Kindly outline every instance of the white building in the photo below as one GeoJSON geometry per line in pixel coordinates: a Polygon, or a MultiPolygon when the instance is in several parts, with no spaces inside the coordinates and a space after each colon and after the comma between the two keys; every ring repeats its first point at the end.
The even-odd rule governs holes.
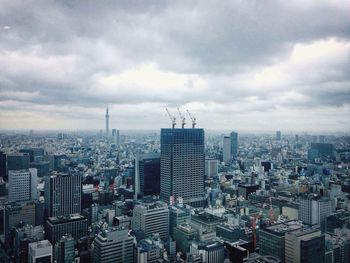
{"type": "Polygon", "coordinates": [[[29,263],[44,262],[53,262],[53,258],[52,247],[51,243],[47,240],[42,240],[44,241],[32,242],[34,243],[29,243],[28,260],[29,263]]]}

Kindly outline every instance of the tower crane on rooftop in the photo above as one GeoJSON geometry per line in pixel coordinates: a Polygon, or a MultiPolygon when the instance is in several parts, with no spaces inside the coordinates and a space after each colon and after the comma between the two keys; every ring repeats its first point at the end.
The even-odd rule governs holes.
{"type": "Polygon", "coordinates": [[[182,121],[182,128],[184,128],[186,123],[186,118],[185,117],[181,112],[178,106],[177,111],[178,109],[178,113],[182,121]]]}
{"type": "Polygon", "coordinates": [[[172,123],[172,128],[174,129],[176,125],[176,117],[171,114],[167,108],[166,109],[166,110],[170,119],[172,123]]]}
{"type": "Polygon", "coordinates": [[[192,121],[192,128],[195,128],[196,123],[197,125],[196,119],[189,111],[187,108],[187,112],[189,116],[192,121]]]}

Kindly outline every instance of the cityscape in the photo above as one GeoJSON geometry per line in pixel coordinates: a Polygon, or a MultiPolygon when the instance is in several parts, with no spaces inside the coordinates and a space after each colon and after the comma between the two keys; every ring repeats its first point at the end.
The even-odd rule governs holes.
{"type": "Polygon", "coordinates": [[[350,258],[350,84],[348,71],[350,63],[350,6],[347,0],[311,1],[302,0],[286,1],[58,1],[32,1],[0,0],[0,263],[293,263],[349,263],[350,258]]]}

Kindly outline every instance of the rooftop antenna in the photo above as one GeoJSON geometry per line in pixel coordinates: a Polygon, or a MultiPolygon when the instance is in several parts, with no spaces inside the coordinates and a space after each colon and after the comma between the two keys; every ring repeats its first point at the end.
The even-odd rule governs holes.
{"type": "Polygon", "coordinates": [[[185,117],[181,112],[178,106],[177,111],[178,109],[178,113],[182,121],[182,128],[184,128],[186,123],[186,118],[185,117]]]}
{"type": "Polygon", "coordinates": [[[170,119],[172,123],[172,128],[174,129],[176,125],[176,117],[175,117],[172,115],[171,114],[167,108],[166,109],[166,110],[170,119]]]}
{"type": "Polygon", "coordinates": [[[192,121],[192,128],[195,128],[196,124],[197,124],[196,119],[189,111],[187,108],[187,112],[189,116],[192,121]]]}

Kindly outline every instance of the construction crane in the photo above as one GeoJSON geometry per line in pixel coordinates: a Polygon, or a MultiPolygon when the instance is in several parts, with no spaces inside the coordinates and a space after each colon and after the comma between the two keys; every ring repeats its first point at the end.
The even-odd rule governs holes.
{"type": "Polygon", "coordinates": [[[178,106],[177,111],[178,109],[178,113],[182,121],[182,128],[184,128],[186,123],[186,118],[185,117],[181,112],[178,106]]]}
{"type": "Polygon", "coordinates": [[[192,128],[195,128],[195,126],[197,123],[196,122],[196,118],[190,113],[188,109],[187,108],[187,112],[189,116],[192,121],[192,128]]]}
{"type": "Polygon", "coordinates": [[[174,129],[176,125],[176,117],[175,117],[172,115],[171,114],[167,108],[166,109],[166,110],[170,119],[172,123],[172,128],[174,129]]]}

